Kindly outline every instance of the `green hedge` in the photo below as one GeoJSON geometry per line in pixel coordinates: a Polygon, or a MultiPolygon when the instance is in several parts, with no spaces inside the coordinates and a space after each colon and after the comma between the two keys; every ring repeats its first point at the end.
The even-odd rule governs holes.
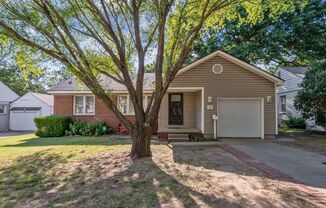
{"type": "Polygon", "coordinates": [[[35,134],[40,137],[60,137],[65,135],[65,131],[69,129],[69,125],[72,123],[72,119],[68,116],[47,116],[43,117],[36,117],[34,120],[37,130],[35,134]]]}

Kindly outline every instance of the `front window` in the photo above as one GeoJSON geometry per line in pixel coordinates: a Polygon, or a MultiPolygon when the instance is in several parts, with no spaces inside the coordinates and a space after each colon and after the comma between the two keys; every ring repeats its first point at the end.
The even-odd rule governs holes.
{"type": "Polygon", "coordinates": [[[0,104],[0,114],[6,114],[6,106],[4,104],[0,104]]]}
{"type": "Polygon", "coordinates": [[[281,106],[281,112],[286,112],[286,96],[280,96],[281,106]]]}
{"type": "Polygon", "coordinates": [[[75,96],[74,99],[74,114],[77,115],[93,115],[95,112],[95,101],[94,96],[75,96]]]}
{"type": "Polygon", "coordinates": [[[125,96],[118,96],[118,107],[119,111],[123,114],[128,114],[128,97],[127,95],[125,96]]]}
{"type": "MultiPolygon", "coordinates": [[[[130,95],[121,95],[117,96],[117,106],[119,111],[123,114],[130,115],[134,115],[134,108],[131,100],[130,95]]],[[[143,97],[143,107],[145,111],[147,107],[148,103],[149,104],[151,97],[152,96],[146,95],[144,96],[143,97]]]]}

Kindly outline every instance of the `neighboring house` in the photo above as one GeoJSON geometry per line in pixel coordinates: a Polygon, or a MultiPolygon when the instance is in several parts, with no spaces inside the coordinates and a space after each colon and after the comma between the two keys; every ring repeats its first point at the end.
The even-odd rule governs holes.
{"type": "MultiPolygon", "coordinates": [[[[195,133],[210,137],[215,134],[219,137],[252,137],[265,138],[270,137],[274,138],[277,133],[276,94],[276,87],[282,84],[282,80],[275,76],[240,60],[222,51],[216,51],[181,69],[172,83],[162,101],[161,108],[159,113],[157,134],[165,138],[172,134],[186,134],[195,133]],[[217,115],[218,119],[214,127],[213,115],[217,115]]],[[[119,122],[112,112],[108,110],[100,100],[96,98],[86,86],[82,86],[72,78],[59,84],[48,92],[54,95],[54,115],[71,115],[75,120],[94,121],[99,120],[104,121],[115,130],[118,126],[119,122]]],[[[111,91],[112,97],[123,114],[130,119],[134,119],[132,103],[125,87],[108,78],[103,78],[99,81],[111,91]]],[[[145,76],[144,85],[144,104],[146,106],[153,90],[154,74],[148,72],[145,76]]]]}
{"type": "Polygon", "coordinates": [[[20,97],[13,91],[0,81],[0,131],[4,131],[9,130],[9,120],[10,112],[9,114],[10,108],[10,103],[20,97]]]}
{"type": "MultiPolygon", "coordinates": [[[[282,67],[275,72],[275,75],[284,80],[284,84],[278,87],[278,93],[277,91],[278,99],[278,121],[280,125],[283,120],[287,120],[290,116],[293,117],[300,117],[301,113],[295,109],[294,104],[294,99],[300,89],[300,85],[306,73],[309,69],[308,67],[282,67]]],[[[315,130],[319,130],[321,131],[326,129],[322,126],[317,124],[320,122],[326,122],[320,116],[315,117],[321,120],[319,121],[314,118],[306,121],[307,128],[315,130]]]]}
{"type": "Polygon", "coordinates": [[[36,130],[34,122],[34,118],[40,116],[45,116],[53,114],[53,95],[34,93],[29,92],[24,95],[18,99],[14,101],[11,105],[10,114],[10,130],[19,131],[23,131],[36,130]]]}

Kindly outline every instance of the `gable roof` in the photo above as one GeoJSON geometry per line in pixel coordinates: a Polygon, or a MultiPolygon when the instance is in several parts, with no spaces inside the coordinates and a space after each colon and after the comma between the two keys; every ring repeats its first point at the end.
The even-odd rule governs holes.
{"type": "Polygon", "coordinates": [[[50,106],[53,106],[54,104],[54,99],[52,95],[38,93],[34,93],[32,92],[29,94],[31,94],[35,97],[44,102],[50,106]]]}
{"type": "Polygon", "coordinates": [[[307,67],[280,67],[283,69],[302,78],[306,75],[304,74],[310,69],[307,67]]]}
{"type": "MultiPolygon", "coordinates": [[[[82,93],[83,92],[90,92],[89,88],[85,85],[84,84],[80,84],[75,78],[72,77],[60,83],[47,91],[50,93],[74,91],[82,93]]],[[[104,87],[104,89],[114,92],[127,91],[126,87],[110,78],[105,76],[101,76],[99,80],[100,84],[104,87]]],[[[146,73],[144,74],[144,78],[143,87],[144,91],[151,91],[153,90],[153,86],[152,84],[155,80],[155,73],[146,73]]]]}
{"type": "Polygon", "coordinates": [[[4,102],[11,102],[17,99],[18,98],[20,97],[12,90],[2,82],[0,80],[0,88],[1,92],[0,103],[1,101],[4,102]]]}
{"type": "Polygon", "coordinates": [[[196,61],[180,69],[177,75],[179,75],[185,72],[202,63],[216,56],[220,56],[221,57],[250,71],[271,81],[280,86],[283,82],[283,80],[272,74],[264,70],[245,62],[227,53],[220,50],[218,50],[208,55],[203,57],[196,61]]]}

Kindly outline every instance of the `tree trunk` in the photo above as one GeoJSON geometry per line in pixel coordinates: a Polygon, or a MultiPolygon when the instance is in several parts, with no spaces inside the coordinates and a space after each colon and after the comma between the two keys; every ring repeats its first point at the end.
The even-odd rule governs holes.
{"type": "Polygon", "coordinates": [[[149,127],[135,128],[132,130],[131,134],[133,142],[132,145],[130,156],[133,159],[144,157],[151,157],[152,155],[150,147],[152,134],[152,129],[150,125],[149,127]]]}

